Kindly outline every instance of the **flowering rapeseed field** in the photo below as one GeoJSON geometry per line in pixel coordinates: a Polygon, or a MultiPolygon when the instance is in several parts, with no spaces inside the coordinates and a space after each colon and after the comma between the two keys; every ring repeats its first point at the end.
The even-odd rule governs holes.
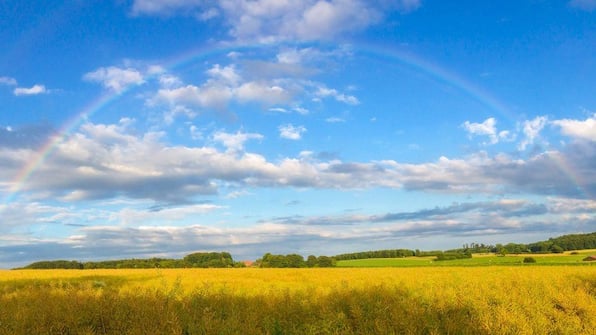
{"type": "Polygon", "coordinates": [[[0,334],[549,334],[594,334],[596,321],[596,266],[500,266],[492,267],[366,268],[260,269],[82,270],[33,270],[0,272],[0,334]]]}

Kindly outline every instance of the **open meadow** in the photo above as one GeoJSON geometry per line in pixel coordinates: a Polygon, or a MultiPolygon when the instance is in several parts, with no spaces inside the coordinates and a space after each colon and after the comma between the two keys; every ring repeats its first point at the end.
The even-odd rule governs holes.
{"type": "Polygon", "coordinates": [[[433,267],[442,266],[480,266],[503,265],[512,265],[510,266],[524,265],[523,260],[527,257],[533,257],[538,265],[584,265],[587,263],[581,260],[588,256],[596,254],[596,250],[590,249],[577,252],[566,252],[558,254],[514,254],[503,256],[492,253],[482,254],[473,254],[471,258],[440,261],[436,261],[434,256],[424,257],[383,258],[377,258],[346,260],[337,261],[337,267],[424,267],[429,266],[433,267]]]}
{"type": "Polygon", "coordinates": [[[594,334],[596,324],[596,266],[525,265],[519,266],[368,268],[263,269],[257,268],[221,269],[67,270],[16,270],[0,272],[0,334],[594,334]]]}

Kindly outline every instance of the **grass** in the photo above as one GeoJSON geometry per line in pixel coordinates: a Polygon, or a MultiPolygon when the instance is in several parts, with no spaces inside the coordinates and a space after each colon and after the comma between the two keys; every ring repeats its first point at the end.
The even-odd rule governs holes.
{"type": "Polygon", "coordinates": [[[583,250],[574,255],[569,252],[561,254],[525,254],[500,256],[493,254],[474,254],[473,258],[443,261],[434,261],[435,257],[416,257],[394,258],[380,258],[337,261],[337,267],[426,267],[449,266],[478,266],[501,265],[523,265],[528,266],[528,264],[523,264],[524,257],[530,256],[536,259],[536,265],[591,265],[591,263],[581,261],[588,255],[596,254],[596,250],[583,250]]]}
{"type": "Polygon", "coordinates": [[[0,334],[549,334],[593,334],[596,321],[596,266],[547,266],[449,267],[277,269],[187,269],[149,270],[47,270],[3,271],[0,275],[0,334]]]}

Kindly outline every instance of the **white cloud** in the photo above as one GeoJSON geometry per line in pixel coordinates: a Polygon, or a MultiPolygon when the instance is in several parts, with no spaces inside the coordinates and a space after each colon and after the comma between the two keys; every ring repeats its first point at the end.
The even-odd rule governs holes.
{"type": "Polygon", "coordinates": [[[287,49],[283,51],[278,53],[276,57],[279,63],[294,64],[298,64],[303,62],[304,56],[310,52],[313,48],[309,48],[299,49],[294,48],[290,49],[287,49]]]}
{"type": "Polygon", "coordinates": [[[330,39],[341,33],[361,30],[379,21],[381,17],[381,13],[375,9],[370,7],[366,2],[343,0],[329,2],[325,1],[318,1],[308,8],[305,9],[296,27],[296,37],[309,40],[314,39],[330,39]]]}
{"type": "Polygon", "coordinates": [[[309,110],[305,108],[300,107],[296,107],[292,109],[299,114],[304,115],[305,115],[309,114],[309,110]]]}
{"type": "Polygon", "coordinates": [[[238,73],[233,65],[222,67],[218,64],[216,64],[210,69],[206,73],[213,79],[226,84],[233,86],[237,86],[242,79],[238,73]]]}
{"type": "Polygon", "coordinates": [[[592,116],[583,121],[568,119],[555,120],[551,122],[553,124],[561,128],[561,131],[564,135],[578,139],[593,141],[596,141],[596,112],[592,116]]]}
{"type": "Polygon", "coordinates": [[[199,128],[194,125],[192,125],[189,127],[189,131],[192,139],[195,140],[199,140],[203,138],[203,135],[199,128]]]}
{"type": "Polygon", "coordinates": [[[280,137],[286,139],[294,140],[298,140],[301,139],[303,133],[307,131],[306,127],[300,126],[296,126],[289,124],[285,125],[283,125],[278,127],[278,129],[280,133],[280,137]]]}
{"type": "Polygon", "coordinates": [[[221,66],[218,63],[206,71],[208,78],[201,86],[189,85],[169,88],[165,87],[159,90],[155,96],[147,102],[151,105],[161,102],[165,102],[180,109],[188,109],[187,106],[203,108],[212,108],[218,110],[225,110],[229,103],[234,100],[243,103],[257,102],[266,105],[273,105],[287,103],[292,99],[293,94],[273,81],[244,81],[234,66],[221,66]]]}
{"type": "MultiPolygon", "coordinates": [[[[133,199],[151,199],[158,202],[177,203],[218,192],[221,184],[242,187],[292,187],[322,189],[369,189],[378,187],[446,193],[461,193],[500,194],[513,192],[583,198],[596,193],[596,145],[594,141],[568,144],[560,151],[550,151],[532,156],[524,160],[503,154],[492,156],[482,152],[462,158],[442,157],[435,161],[414,164],[389,160],[365,162],[343,162],[336,158],[320,161],[313,155],[283,158],[273,163],[260,154],[242,151],[246,140],[262,139],[262,134],[217,132],[210,140],[222,143],[228,149],[223,151],[207,146],[202,147],[169,145],[164,142],[162,133],[133,134],[128,129],[129,120],[114,125],[87,124],[56,145],[52,155],[46,158],[24,184],[18,186],[24,193],[33,192],[37,197],[77,201],[87,199],[108,199],[118,197],[133,199]],[[563,171],[560,162],[567,162],[563,171]]],[[[0,175],[0,186],[7,190],[14,189],[13,179],[20,167],[37,158],[35,148],[8,146],[0,149],[0,161],[4,162],[0,175]]],[[[288,124],[278,127],[281,138],[300,140],[306,127],[288,124]]]]}
{"type": "Polygon", "coordinates": [[[244,148],[244,143],[249,140],[254,139],[261,140],[264,138],[263,135],[256,133],[246,133],[239,131],[234,134],[223,132],[217,132],[212,135],[214,141],[222,143],[228,150],[233,151],[242,151],[244,148]]]}
{"type": "Polygon", "coordinates": [[[3,76],[1,77],[0,78],[0,85],[4,85],[15,86],[17,85],[17,83],[16,79],[9,77],[3,76]]]}
{"type": "Polygon", "coordinates": [[[287,109],[279,107],[271,107],[273,108],[269,108],[268,111],[272,112],[281,113],[289,113],[289,111],[287,109]]]}
{"type": "Polygon", "coordinates": [[[543,116],[538,116],[532,120],[528,120],[524,121],[522,131],[525,137],[519,144],[518,147],[519,150],[526,150],[527,146],[533,144],[535,140],[539,136],[540,132],[544,127],[547,123],[547,118],[543,116]]]}
{"type": "Polygon", "coordinates": [[[361,0],[239,0],[221,0],[210,2],[195,0],[135,0],[132,7],[132,14],[137,15],[159,15],[164,16],[177,14],[184,15],[193,15],[201,20],[209,20],[220,17],[230,29],[228,33],[234,38],[242,41],[275,42],[285,40],[330,40],[343,34],[361,31],[374,24],[378,23],[386,13],[397,10],[404,13],[414,10],[420,6],[420,0],[386,0],[378,2],[369,2],[361,0]]]}
{"type": "Polygon", "coordinates": [[[502,140],[510,140],[510,131],[502,131],[498,132],[496,126],[496,120],[492,117],[487,119],[481,123],[474,123],[466,121],[461,125],[469,134],[471,138],[472,135],[477,136],[488,136],[490,140],[489,144],[495,144],[502,140]]]}
{"type": "Polygon", "coordinates": [[[221,14],[218,9],[214,8],[209,8],[204,11],[197,14],[197,18],[202,21],[207,21],[215,18],[220,16],[221,14]]]}
{"type": "Polygon", "coordinates": [[[108,221],[115,222],[121,225],[140,226],[138,225],[148,226],[154,224],[170,224],[190,218],[193,218],[224,208],[220,206],[212,204],[193,204],[191,205],[179,205],[174,207],[156,208],[150,210],[144,209],[138,209],[127,207],[115,212],[109,213],[108,221]]]}
{"type": "Polygon", "coordinates": [[[174,105],[173,107],[164,114],[164,120],[165,124],[170,125],[175,121],[175,119],[182,115],[187,117],[189,119],[193,119],[197,116],[196,112],[184,106],[180,105],[174,105]]]}
{"type": "Polygon", "coordinates": [[[159,82],[161,87],[166,88],[175,88],[179,87],[183,85],[182,81],[177,77],[173,75],[169,74],[163,74],[159,76],[159,82]]]}
{"type": "Polygon", "coordinates": [[[151,103],[162,101],[167,102],[172,105],[177,106],[181,105],[184,106],[195,106],[209,108],[223,109],[228,103],[233,96],[233,92],[231,88],[224,86],[207,84],[201,87],[189,85],[172,89],[160,89],[151,101],[151,103]]]}
{"type": "MultiPolygon", "coordinates": [[[[591,232],[596,224],[593,212],[596,202],[592,200],[575,200],[551,198],[541,202],[534,202],[513,198],[493,201],[454,203],[448,206],[420,208],[411,212],[389,212],[307,216],[273,217],[260,220],[249,227],[234,227],[205,223],[179,226],[184,220],[201,218],[210,213],[224,208],[216,205],[204,204],[161,208],[156,210],[122,209],[100,215],[106,218],[101,226],[79,227],[73,234],[59,242],[53,240],[33,239],[29,236],[0,235],[0,261],[4,264],[11,262],[33,262],[41,254],[52,259],[67,256],[73,259],[85,260],[90,257],[108,259],[134,257],[146,258],[155,256],[155,249],[177,259],[194,250],[229,250],[235,259],[254,259],[262,256],[265,252],[288,253],[298,251],[307,254],[339,254],[346,244],[353,248],[364,250],[372,244],[380,249],[393,247],[397,244],[404,248],[414,249],[427,244],[437,247],[436,234],[442,235],[440,248],[447,249],[461,244],[462,238],[481,239],[480,242],[493,244],[507,236],[525,234],[544,234],[544,239],[556,235],[577,232],[580,226],[591,232]],[[579,222],[570,225],[568,221],[579,222]]],[[[42,209],[40,217],[53,215],[42,209]]],[[[246,194],[242,192],[231,192],[230,197],[246,194]]]]}
{"type": "Polygon", "coordinates": [[[236,95],[240,101],[248,102],[249,101],[262,102],[270,105],[275,104],[280,104],[289,102],[292,96],[292,94],[284,88],[277,85],[270,85],[266,83],[256,82],[247,82],[238,87],[236,91],[236,95]]]}
{"type": "Polygon", "coordinates": [[[19,87],[15,88],[13,92],[15,96],[30,95],[35,95],[47,93],[48,91],[44,85],[41,85],[37,84],[29,88],[25,88],[19,87]]]}
{"type": "Polygon", "coordinates": [[[346,122],[345,119],[337,117],[330,117],[325,120],[325,121],[329,123],[341,123],[346,122]]]}
{"type": "Polygon", "coordinates": [[[337,101],[345,103],[351,105],[357,105],[360,103],[358,99],[356,97],[349,95],[344,94],[339,92],[335,89],[331,89],[324,87],[319,87],[317,91],[315,93],[316,96],[320,98],[331,97],[335,98],[337,101]]]}
{"type": "Polygon", "coordinates": [[[117,92],[121,92],[128,87],[134,85],[139,85],[145,82],[143,74],[135,68],[120,68],[113,66],[109,67],[102,67],[92,72],[86,73],[83,77],[84,80],[101,83],[106,88],[117,92]]]}
{"type": "Polygon", "coordinates": [[[179,12],[185,12],[200,7],[205,2],[202,0],[135,0],[133,4],[132,11],[134,15],[146,14],[151,15],[170,15],[179,12]]]}

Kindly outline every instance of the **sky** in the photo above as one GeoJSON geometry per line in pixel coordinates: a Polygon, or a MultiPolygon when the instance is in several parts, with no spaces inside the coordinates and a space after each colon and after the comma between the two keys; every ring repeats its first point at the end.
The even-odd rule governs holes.
{"type": "Polygon", "coordinates": [[[92,260],[158,257],[180,258],[194,251],[229,251],[236,260],[254,260],[265,253],[330,255],[369,250],[406,248],[428,250],[456,248],[465,243],[528,243],[565,234],[596,232],[596,0],[549,1],[329,0],[169,0],[39,1],[3,0],[0,6],[0,268],[11,268],[43,259],[92,260]]]}

